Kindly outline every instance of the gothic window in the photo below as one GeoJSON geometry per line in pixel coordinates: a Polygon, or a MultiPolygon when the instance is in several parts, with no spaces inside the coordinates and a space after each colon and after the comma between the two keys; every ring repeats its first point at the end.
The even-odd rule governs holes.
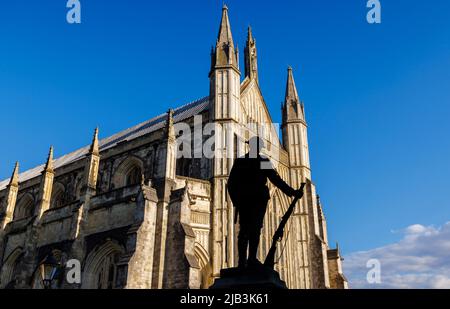
{"type": "Polygon", "coordinates": [[[27,218],[32,216],[33,215],[34,207],[34,201],[33,197],[29,194],[27,194],[21,198],[17,204],[15,208],[14,220],[18,220],[27,218]]]}
{"type": "Polygon", "coordinates": [[[303,149],[303,157],[304,165],[309,165],[309,154],[307,136],[306,130],[303,127],[302,131],[303,149]]]}
{"type": "Polygon", "coordinates": [[[114,171],[113,182],[114,188],[120,188],[128,186],[140,184],[141,183],[144,169],[143,164],[141,160],[134,156],[130,156],[123,161],[119,166],[115,172],[114,171]]]}
{"type": "Polygon", "coordinates": [[[142,173],[140,168],[136,166],[135,166],[131,168],[131,170],[127,173],[126,178],[125,185],[128,186],[135,185],[141,183],[142,177],[142,173]]]}
{"type": "Polygon", "coordinates": [[[97,247],[89,254],[87,258],[82,280],[82,288],[87,289],[113,289],[121,287],[118,281],[118,264],[124,252],[123,247],[113,240],[107,240],[104,244],[97,247]]]}
{"type": "Polygon", "coordinates": [[[59,197],[59,198],[55,200],[52,204],[52,208],[59,208],[63,206],[64,204],[63,199],[59,197]]]}
{"type": "Polygon", "coordinates": [[[191,173],[192,159],[188,158],[181,158],[177,160],[176,169],[176,171],[177,175],[182,176],[189,177],[191,173]]]}
{"type": "Polygon", "coordinates": [[[63,185],[59,183],[55,183],[54,187],[53,185],[53,190],[51,200],[51,204],[50,208],[58,208],[63,206],[66,204],[65,195],[65,189],[63,185]]]}
{"type": "Polygon", "coordinates": [[[5,261],[3,265],[0,280],[1,285],[0,288],[13,289],[15,288],[15,284],[18,277],[20,273],[20,264],[23,258],[23,253],[22,248],[16,248],[9,256],[5,258],[5,261]]]}
{"type": "Polygon", "coordinates": [[[120,253],[115,253],[105,257],[101,263],[98,270],[96,278],[97,279],[96,286],[97,289],[112,289],[116,288],[116,286],[117,264],[120,257],[120,253]]]}

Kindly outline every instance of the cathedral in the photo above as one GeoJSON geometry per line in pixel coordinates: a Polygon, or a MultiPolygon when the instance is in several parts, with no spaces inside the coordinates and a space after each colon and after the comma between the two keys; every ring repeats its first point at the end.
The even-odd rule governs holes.
{"type": "MultiPolygon", "coordinates": [[[[0,182],[0,288],[111,289],[162,289],[209,288],[220,275],[221,269],[235,267],[237,263],[237,235],[239,226],[234,224],[234,208],[227,192],[227,179],[235,158],[246,149],[246,141],[255,134],[263,139],[266,146],[265,153],[273,163],[281,177],[294,189],[306,182],[304,197],[299,201],[277,250],[275,268],[290,289],[348,288],[343,273],[339,248],[329,248],[325,215],[311,175],[305,107],[299,97],[291,67],[287,71],[285,98],[282,108],[282,123],[278,129],[274,126],[259,86],[256,40],[249,28],[244,53],[245,65],[241,72],[238,48],[233,39],[227,9],[224,5],[215,48],[211,51],[210,90],[206,96],[106,138],[99,138],[99,129],[95,131],[90,145],[55,159],[52,146],[44,165],[19,173],[19,162],[15,165],[11,178],[0,182]],[[207,136],[197,137],[197,126],[204,132],[209,125],[214,125],[213,155],[183,156],[187,148],[196,149],[207,143],[207,136]],[[79,261],[80,280],[73,282],[67,279],[69,261],[79,261]],[[50,281],[45,280],[49,259],[54,267],[50,281]],[[187,136],[192,142],[186,147],[187,136]]],[[[273,234],[291,202],[290,198],[269,183],[271,197],[264,222],[258,256],[263,261],[270,247],[273,234]]]]}

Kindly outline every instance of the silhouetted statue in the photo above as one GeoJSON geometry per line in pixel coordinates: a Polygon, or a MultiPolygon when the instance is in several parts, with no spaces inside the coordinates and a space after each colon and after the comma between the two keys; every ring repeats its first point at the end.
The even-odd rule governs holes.
{"type": "Polygon", "coordinates": [[[236,159],[230,174],[228,182],[228,191],[234,205],[236,214],[235,222],[238,216],[240,228],[238,240],[239,267],[243,268],[247,266],[256,266],[261,264],[256,257],[260,239],[260,235],[267,206],[270,196],[269,190],[266,184],[268,179],[283,192],[291,197],[294,196],[300,199],[303,195],[303,189],[297,190],[290,187],[279,175],[272,165],[269,159],[260,155],[261,150],[264,148],[264,141],[257,137],[252,137],[249,142],[250,148],[250,152],[243,157],[236,159]],[[247,248],[250,250],[247,259],[247,248]]]}

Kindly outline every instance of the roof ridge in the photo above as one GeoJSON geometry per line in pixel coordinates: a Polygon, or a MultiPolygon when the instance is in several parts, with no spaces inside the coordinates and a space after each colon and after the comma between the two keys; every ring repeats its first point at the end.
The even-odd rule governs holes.
{"type": "Polygon", "coordinates": [[[176,108],[175,109],[174,111],[176,111],[188,106],[193,105],[197,103],[203,102],[204,100],[209,99],[209,96],[204,96],[206,97],[202,97],[198,99],[191,101],[190,102],[176,108]]]}

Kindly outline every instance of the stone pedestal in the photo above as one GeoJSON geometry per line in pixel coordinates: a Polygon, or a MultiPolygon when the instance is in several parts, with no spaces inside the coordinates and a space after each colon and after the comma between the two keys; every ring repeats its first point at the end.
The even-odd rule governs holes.
{"type": "Polygon", "coordinates": [[[287,289],[286,283],[280,279],[279,274],[271,268],[263,265],[259,266],[254,266],[243,269],[237,268],[230,268],[221,270],[220,278],[216,279],[214,283],[209,289],[287,289]]]}

